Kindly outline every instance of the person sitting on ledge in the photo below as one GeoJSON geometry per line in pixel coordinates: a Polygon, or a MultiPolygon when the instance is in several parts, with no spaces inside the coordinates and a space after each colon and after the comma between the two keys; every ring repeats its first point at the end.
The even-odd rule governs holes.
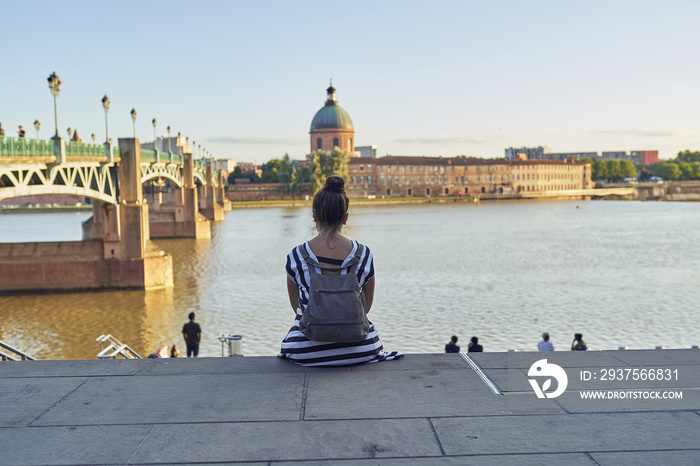
{"type": "Polygon", "coordinates": [[[453,335],[450,342],[449,343],[445,345],[445,353],[459,353],[460,349],[460,347],[456,344],[458,340],[458,337],[453,335]]]}
{"type": "Polygon", "coordinates": [[[537,345],[538,351],[554,351],[554,349],[553,344],[549,341],[550,337],[548,333],[544,332],[542,335],[543,340],[538,343],[537,345]]]}
{"type": "Polygon", "coordinates": [[[468,352],[483,352],[483,348],[482,345],[478,344],[478,338],[474,335],[471,339],[470,343],[468,345],[468,352]]]}
{"type": "Polygon", "coordinates": [[[583,340],[582,338],[582,334],[580,333],[576,333],[574,339],[572,343],[571,350],[574,351],[584,351],[588,350],[587,346],[583,340]]]}
{"type": "Polygon", "coordinates": [[[325,185],[313,198],[312,213],[318,235],[310,240],[296,247],[288,254],[286,266],[289,302],[295,314],[294,323],[282,342],[279,357],[288,359],[297,364],[307,366],[348,366],[403,358],[403,354],[398,352],[385,352],[375,326],[369,321],[369,334],[362,340],[350,343],[318,341],[307,338],[299,327],[303,314],[309,303],[311,273],[322,274],[322,269],[315,266],[313,272],[303,255],[324,269],[335,268],[335,274],[348,274],[351,269],[343,266],[355,258],[357,252],[362,251],[356,267],[357,279],[360,289],[364,291],[364,311],[366,315],[370,311],[373,301],[375,285],[373,255],[369,248],[342,235],[341,232],[348,219],[349,200],[345,192],[343,179],[336,176],[327,177],[325,185]]]}

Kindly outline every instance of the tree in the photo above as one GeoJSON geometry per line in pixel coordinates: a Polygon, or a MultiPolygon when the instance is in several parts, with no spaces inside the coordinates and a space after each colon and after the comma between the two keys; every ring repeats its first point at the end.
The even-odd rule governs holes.
{"type": "Polygon", "coordinates": [[[301,195],[303,181],[300,169],[295,169],[292,174],[288,190],[289,194],[295,199],[297,195],[301,195]]]}
{"type": "Polygon", "coordinates": [[[260,180],[264,183],[274,183],[278,182],[278,172],[281,161],[278,159],[272,159],[266,163],[262,165],[262,174],[260,180]]]}
{"type": "Polygon", "coordinates": [[[615,180],[615,181],[623,179],[621,168],[620,160],[616,159],[606,160],[607,171],[608,171],[607,175],[608,179],[615,180]]]}
{"type": "Polygon", "coordinates": [[[658,176],[665,180],[676,180],[680,178],[681,172],[677,164],[673,162],[661,162],[663,163],[656,164],[652,166],[655,176],[658,176]]]}
{"type": "Polygon", "coordinates": [[[692,179],[696,180],[700,179],[700,162],[690,162],[690,166],[691,166],[693,171],[693,175],[692,179]]]}
{"type": "Polygon", "coordinates": [[[692,152],[688,150],[684,150],[686,151],[679,152],[677,158],[673,161],[678,162],[700,162],[700,151],[692,152]]]}
{"type": "Polygon", "coordinates": [[[278,177],[278,181],[281,186],[282,195],[284,196],[286,193],[290,194],[290,186],[293,176],[295,169],[287,153],[280,162],[279,167],[277,173],[278,177]]]}
{"type": "Polygon", "coordinates": [[[651,171],[650,167],[643,165],[638,166],[639,170],[638,181],[647,181],[653,176],[653,172],[651,171]]]}
{"type": "Polygon", "coordinates": [[[609,178],[608,173],[607,165],[604,160],[597,160],[593,163],[592,174],[592,180],[605,180],[609,178]]]}
{"type": "Polygon", "coordinates": [[[694,178],[693,167],[687,162],[678,162],[677,164],[680,171],[680,179],[683,180],[690,180],[694,178]]]}
{"type": "Polygon", "coordinates": [[[314,153],[312,160],[312,189],[313,193],[318,192],[323,186],[327,178],[334,175],[346,179],[348,174],[347,167],[349,159],[349,153],[341,150],[336,147],[332,152],[324,151],[318,151],[314,153]]]}
{"type": "Polygon", "coordinates": [[[636,168],[634,164],[631,160],[622,160],[620,163],[620,173],[622,178],[637,178],[637,172],[636,168]]]}

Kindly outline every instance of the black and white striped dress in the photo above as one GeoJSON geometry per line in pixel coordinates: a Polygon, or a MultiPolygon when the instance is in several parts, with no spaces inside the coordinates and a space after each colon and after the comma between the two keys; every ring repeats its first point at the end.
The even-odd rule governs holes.
{"type": "MultiPolygon", "coordinates": [[[[332,343],[311,341],[300,332],[299,324],[302,314],[308,303],[310,275],[308,264],[304,261],[300,252],[300,248],[305,248],[309,255],[318,262],[317,258],[311,250],[307,242],[294,248],[287,256],[286,270],[289,277],[298,287],[299,303],[293,325],[282,342],[279,357],[286,358],[298,364],[306,366],[348,366],[403,358],[403,353],[395,352],[384,352],[382,343],[374,325],[370,321],[370,329],[368,337],[364,340],[354,343],[332,343]]],[[[362,288],[374,274],[373,259],[371,251],[366,245],[357,268],[358,281],[362,288]]],[[[342,267],[354,256],[358,248],[358,243],[353,239],[353,249],[343,262],[342,267]]],[[[341,273],[347,273],[349,268],[344,268],[341,273]]]]}

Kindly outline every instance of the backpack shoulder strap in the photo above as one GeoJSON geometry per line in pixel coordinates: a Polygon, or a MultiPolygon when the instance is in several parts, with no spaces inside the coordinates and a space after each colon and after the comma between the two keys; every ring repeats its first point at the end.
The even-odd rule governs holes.
{"type": "Polygon", "coordinates": [[[357,246],[356,252],[355,253],[351,259],[342,267],[345,268],[351,268],[357,264],[359,264],[363,253],[364,253],[365,246],[358,242],[356,242],[357,246]]]}

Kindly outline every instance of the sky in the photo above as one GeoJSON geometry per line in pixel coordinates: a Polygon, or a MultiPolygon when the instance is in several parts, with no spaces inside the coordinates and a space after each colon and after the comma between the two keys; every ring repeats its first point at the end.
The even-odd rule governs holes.
{"type": "Polygon", "coordinates": [[[85,143],[94,132],[99,143],[105,141],[105,114],[100,100],[106,94],[112,103],[107,116],[110,138],[133,137],[131,109],[137,110],[136,135],[143,143],[154,139],[152,119],[156,117],[158,138],[167,135],[166,126],[194,141],[214,157],[259,164],[288,154],[293,159],[303,159],[310,150],[309,131],[314,114],[323,106],[331,78],[339,102],[353,120],[356,145],[377,145],[379,155],[503,157],[505,147],[549,146],[553,152],[658,150],[661,159],[673,159],[681,149],[700,150],[700,27],[700,1],[538,1],[302,1],[177,1],[0,1],[0,43],[4,51],[0,69],[0,120],[7,136],[14,136],[20,123],[35,138],[34,120],[42,122],[39,137],[46,140],[55,133],[53,99],[46,80],[55,71],[63,83],[57,102],[59,133],[66,138],[68,127],[76,129],[85,143]]]}

